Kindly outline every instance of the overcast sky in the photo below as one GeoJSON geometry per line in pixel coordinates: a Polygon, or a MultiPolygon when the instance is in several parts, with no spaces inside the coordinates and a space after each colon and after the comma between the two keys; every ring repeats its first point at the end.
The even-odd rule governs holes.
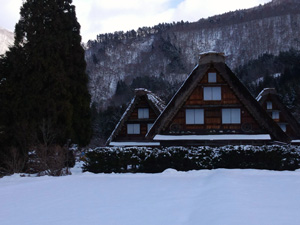
{"type": "MultiPolygon", "coordinates": [[[[122,30],[126,31],[140,27],[147,26],[152,26],[159,23],[168,22],[187,21],[192,22],[200,19],[230,11],[248,8],[269,2],[272,0],[73,0],[76,9],[78,20],[81,25],[81,34],[85,43],[90,39],[95,40],[97,34],[118,31],[122,30]]],[[[19,13],[23,0],[0,0],[0,26],[13,32],[15,24],[19,19],[19,13]]]]}

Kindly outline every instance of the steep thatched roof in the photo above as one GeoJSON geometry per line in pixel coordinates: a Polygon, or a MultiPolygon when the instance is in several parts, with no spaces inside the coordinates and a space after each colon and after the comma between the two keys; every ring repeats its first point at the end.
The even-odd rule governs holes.
{"type": "Polygon", "coordinates": [[[262,90],[256,98],[256,99],[262,106],[268,99],[270,100],[277,106],[284,116],[284,118],[288,124],[289,124],[295,135],[291,138],[295,139],[299,139],[300,137],[300,125],[298,122],[288,109],[282,102],[279,97],[276,90],[273,88],[266,88],[262,90]]]}
{"type": "Polygon", "coordinates": [[[253,97],[248,90],[235,75],[225,63],[225,59],[224,54],[212,52],[207,52],[209,53],[202,54],[198,65],[197,65],[171,100],[162,113],[157,119],[152,127],[149,131],[146,136],[148,138],[153,138],[157,134],[161,134],[170,124],[174,117],[180,109],[209,69],[213,66],[219,73],[221,77],[225,80],[244,106],[263,129],[265,129],[271,136],[274,140],[285,142],[290,142],[289,138],[273,120],[269,116],[256,100],[253,97]]]}
{"type": "Polygon", "coordinates": [[[165,107],[164,103],[160,98],[150,91],[146,89],[142,88],[137,88],[139,89],[135,89],[135,95],[128,106],[112,133],[106,142],[107,146],[117,135],[120,131],[124,124],[128,119],[130,115],[136,107],[136,106],[141,98],[141,97],[145,97],[151,108],[153,109],[157,116],[162,112],[165,107]]]}

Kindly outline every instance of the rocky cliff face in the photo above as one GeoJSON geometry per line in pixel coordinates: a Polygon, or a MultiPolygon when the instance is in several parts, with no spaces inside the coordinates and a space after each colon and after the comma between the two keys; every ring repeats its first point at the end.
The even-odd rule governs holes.
{"type": "Polygon", "coordinates": [[[89,86],[93,101],[101,108],[105,108],[108,104],[110,99],[115,92],[118,80],[122,80],[129,84],[137,76],[159,76],[172,83],[184,80],[197,63],[199,53],[206,51],[217,51],[224,52],[227,57],[227,63],[232,69],[249,61],[265,53],[277,54],[281,51],[285,51],[291,48],[300,48],[300,2],[293,0],[275,0],[270,3],[250,9],[237,11],[215,16],[192,23],[160,24],[151,28],[141,28],[136,31],[131,31],[126,33],[120,32],[99,35],[95,41],[89,41],[86,52],[87,70],[90,80],[89,86]]]}
{"type": "Polygon", "coordinates": [[[11,32],[7,30],[0,27],[0,55],[4,54],[8,49],[9,46],[12,45],[13,45],[14,39],[14,34],[11,32]]]}

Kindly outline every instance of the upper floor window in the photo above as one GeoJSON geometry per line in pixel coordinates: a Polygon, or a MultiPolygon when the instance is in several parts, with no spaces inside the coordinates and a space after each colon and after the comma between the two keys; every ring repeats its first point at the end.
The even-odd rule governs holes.
{"type": "Polygon", "coordinates": [[[222,109],[222,123],[225,124],[240,124],[241,122],[241,110],[238,108],[232,108],[228,109],[222,109]]]}
{"type": "Polygon", "coordinates": [[[269,110],[273,108],[272,106],[272,102],[271,101],[267,101],[267,109],[269,110]]]}
{"type": "Polygon", "coordinates": [[[127,124],[127,134],[140,134],[140,124],[127,124]]]}
{"type": "Polygon", "coordinates": [[[204,87],[204,100],[210,101],[211,100],[221,100],[221,87],[204,87]]]}
{"type": "Polygon", "coordinates": [[[217,74],[214,72],[210,72],[212,73],[208,73],[208,83],[216,83],[217,81],[217,74]]]}
{"type": "Polygon", "coordinates": [[[186,109],[186,124],[204,124],[204,109],[186,109]]]}
{"type": "Polygon", "coordinates": [[[279,119],[279,111],[272,111],[272,119],[279,119]]]}
{"type": "Polygon", "coordinates": [[[138,111],[138,118],[141,119],[145,119],[149,118],[149,108],[139,108],[138,111]]]}

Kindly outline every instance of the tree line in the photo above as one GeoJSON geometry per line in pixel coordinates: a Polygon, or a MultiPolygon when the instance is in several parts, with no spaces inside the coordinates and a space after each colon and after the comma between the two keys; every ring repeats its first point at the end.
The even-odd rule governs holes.
{"type": "MultiPolygon", "coordinates": [[[[5,55],[0,57],[0,129],[0,172],[5,173],[21,172],[28,169],[29,152],[42,155],[47,155],[46,159],[53,157],[59,153],[66,150],[66,146],[73,142],[83,146],[88,144],[92,133],[91,126],[90,95],[87,88],[88,78],[86,72],[86,63],[84,57],[84,50],[81,45],[80,26],[76,17],[75,7],[70,0],[46,0],[40,1],[26,0],[20,10],[20,19],[15,27],[15,39],[14,44],[5,55]]],[[[47,161],[44,169],[47,167],[47,161]]]]}

